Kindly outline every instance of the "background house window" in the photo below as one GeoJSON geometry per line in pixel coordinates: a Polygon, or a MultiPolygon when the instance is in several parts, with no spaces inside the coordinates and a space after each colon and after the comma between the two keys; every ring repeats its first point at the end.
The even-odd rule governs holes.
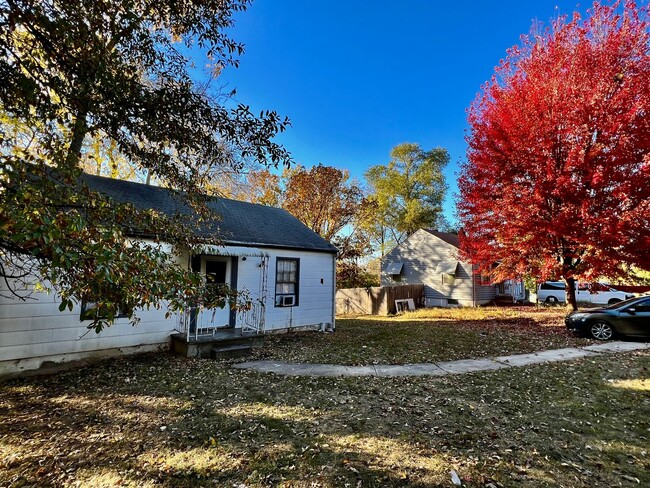
{"type": "Polygon", "coordinates": [[[297,306],[299,293],[299,259],[293,258],[277,258],[276,265],[276,275],[275,306],[281,307],[284,306],[297,306]]]}
{"type": "Polygon", "coordinates": [[[402,271],[404,266],[403,262],[392,262],[387,264],[385,270],[386,274],[390,276],[393,282],[402,282],[402,271]]]}
{"type": "Polygon", "coordinates": [[[456,284],[455,283],[456,276],[453,274],[447,273],[443,273],[442,276],[442,280],[443,284],[452,285],[456,284]]]}
{"type": "Polygon", "coordinates": [[[490,274],[486,272],[482,272],[480,276],[480,280],[479,284],[482,286],[488,286],[492,284],[490,274]]]}

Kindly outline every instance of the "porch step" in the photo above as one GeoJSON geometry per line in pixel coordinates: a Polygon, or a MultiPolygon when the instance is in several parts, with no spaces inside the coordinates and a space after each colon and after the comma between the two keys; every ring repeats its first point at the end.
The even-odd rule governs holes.
{"type": "Polygon", "coordinates": [[[234,344],[221,346],[217,347],[212,347],[210,355],[212,359],[220,360],[236,358],[248,356],[252,353],[252,346],[249,342],[249,344],[234,344]]]}
{"type": "Polygon", "coordinates": [[[191,357],[208,358],[213,357],[212,352],[213,349],[227,348],[233,346],[242,346],[250,348],[255,348],[262,347],[264,343],[264,335],[243,334],[239,331],[219,331],[217,334],[197,337],[187,337],[183,334],[178,333],[172,335],[172,351],[186,357],[191,357]]]}

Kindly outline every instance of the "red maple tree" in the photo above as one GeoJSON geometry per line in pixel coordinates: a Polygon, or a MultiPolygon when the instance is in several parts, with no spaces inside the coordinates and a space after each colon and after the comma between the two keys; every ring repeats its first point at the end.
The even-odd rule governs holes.
{"type": "Polygon", "coordinates": [[[532,275],[539,280],[562,277],[567,283],[567,303],[575,310],[575,278],[590,279],[600,276],[617,277],[625,275],[632,264],[650,269],[650,66],[649,7],[617,2],[608,6],[595,3],[584,19],[576,13],[571,19],[559,18],[546,31],[523,36],[521,45],[511,48],[490,82],[486,83],[469,109],[469,123],[467,160],[461,171],[458,210],[464,232],[461,237],[463,254],[484,269],[491,267],[495,280],[532,275]]]}

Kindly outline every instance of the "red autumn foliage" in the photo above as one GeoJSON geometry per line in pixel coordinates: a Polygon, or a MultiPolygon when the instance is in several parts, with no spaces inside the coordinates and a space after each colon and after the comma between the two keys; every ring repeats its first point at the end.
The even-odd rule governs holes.
{"type": "MultiPolygon", "coordinates": [[[[649,6],[638,7],[630,1],[621,6],[618,2],[611,6],[595,4],[584,20],[576,13],[571,20],[559,18],[544,32],[523,37],[521,46],[511,48],[490,81],[484,85],[469,110],[468,156],[459,183],[461,197],[457,207],[464,232],[460,240],[464,255],[483,268],[499,263],[493,271],[496,279],[527,275],[542,280],[553,277],[564,277],[571,290],[577,275],[586,280],[602,275],[613,277],[624,276],[628,265],[634,264],[644,269],[650,269],[650,93],[649,6]]],[[[575,307],[575,299],[571,295],[568,302],[575,307]]]]}

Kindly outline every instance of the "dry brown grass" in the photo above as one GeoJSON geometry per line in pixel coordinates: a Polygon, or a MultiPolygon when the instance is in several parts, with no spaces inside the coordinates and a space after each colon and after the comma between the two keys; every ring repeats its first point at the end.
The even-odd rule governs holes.
{"type": "MultiPolygon", "coordinates": [[[[16,380],[0,385],[0,487],[38,486],[237,487],[450,487],[450,471],[455,469],[467,487],[571,487],[650,486],[650,351],[587,358],[575,361],[443,377],[359,378],[286,377],[232,369],[227,364],[159,355],[114,360],[49,377],[16,380]]],[[[418,317],[373,320],[382,327],[413,327],[418,317]]],[[[503,311],[481,311],[491,332],[493,316],[503,311]]],[[[426,325],[432,318],[424,316],[425,326],[449,335],[443,325],[426,325]]],[[[454,327],[461,327],[453,316],[444,316],[454,327]]],[[[344,321],[336,334],[345,333],[344,321]]]]}

